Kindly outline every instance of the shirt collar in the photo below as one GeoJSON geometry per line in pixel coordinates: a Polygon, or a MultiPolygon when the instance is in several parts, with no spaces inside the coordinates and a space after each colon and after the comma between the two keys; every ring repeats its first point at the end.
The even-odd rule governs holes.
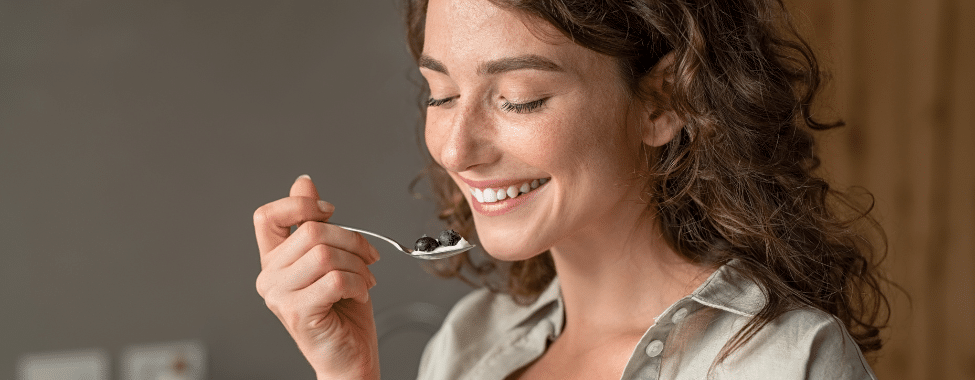
{"type": "MultiPolygon", "coordinates": [[[[749,317],[755,316],[767,303],[767,296],[760,285],[747,278],[737,269],[740,264],[737,260],[732,260],[720,267],[690,295],[683,299],[689,299],[706,306],[749,317]]],[[[512,320],[516,321],[516,325],[520,325],[541,319],[548,319],[554,323],[555,331],[561,331],[564,323],[564,306],[558,277],[555,277],[545,290],[541,293],[535,302],[520,311],[512,320]]]]}
{"type": "Polygon", "coordinates": [[[753,317],[767,304],[767,296],[761,286],[752,280],[745,277],[738,268],[740,264],[738,260],[731,260],[717,270],[700,286],[689,296],[693,300],[706,306],[723,310],[744,316],[753,317]]]}
{"type": "Polygon", "coordinates": [[[541,319],[547,319],[553,323],[556,331],[561,331],[564,323],[564,306],[558,277],[555,277],[547,287],[532,304],[518,311],[511,320],[516,323],[511,327],[536,323],[541,319]]]}

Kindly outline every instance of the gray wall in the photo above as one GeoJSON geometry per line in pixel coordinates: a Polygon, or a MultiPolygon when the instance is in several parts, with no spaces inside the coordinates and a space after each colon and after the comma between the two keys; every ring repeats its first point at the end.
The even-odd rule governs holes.
{"type": "MultiPolygon", "coordinates": [[[[324,198],[338,206],[333,220],[382,231],[404,241],[439,231],[430,200],[413,200],[406,188],[424,162],[414,134],[417,117],[415,71],[405,45],[397,1],[367,1],[208,1],[186,0],[143,2],[116,0],[66,1],[0,1],[0,376],[14,379],[17,358],[26,353],[102,347],[112,355],[114,369],[124,346],[197,338],[207,346],[211,379],[310,379],[314,376],[283,328],[253,288],[260,267],[251,218],[254,208],[287,195],[290,184],[301,173],[311,174],[324,198]]],[[[423,272],[420,264],[376,243],[384,258],[372,268],[380,283],[372,292],[376,310],[388,324],[403,320],[395,314],[415,303],[433,304],[444,310],[469,289],[457,282],[439,280],[423,272]]],[[[416,361],[429,332],[399,330],[383,341],[384,379],[414,378],[416,361]]]]}

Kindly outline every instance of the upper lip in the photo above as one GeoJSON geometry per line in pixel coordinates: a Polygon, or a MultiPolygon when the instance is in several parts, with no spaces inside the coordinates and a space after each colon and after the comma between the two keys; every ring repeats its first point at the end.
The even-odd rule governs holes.
{"type": "Polygon", "coordinates": [[[506,188],[510,186],[517,186],[527,182],[530,182],[537,179],[545,178],[547,177],[536,177],[517,179],[478,180],[472,180],[459,175],[458,176],[460,179],[471,187],[479,189],[494,188],[506,188]]]}

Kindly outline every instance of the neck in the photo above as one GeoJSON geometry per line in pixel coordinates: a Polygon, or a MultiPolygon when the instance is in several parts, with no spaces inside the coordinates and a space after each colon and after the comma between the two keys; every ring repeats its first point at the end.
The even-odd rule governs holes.
{"type": "Polygon", "coordinates": [[[598,230],[588,231],[551,248],[566,308],[566,323],[563,335],[567,337],[626,337],[639,339],[665,309],[678,300],[694,291],[713,270],[693,263],[678,254],[666,243],[656,222],[641,212],[633,218],[614,218],[606,223],[596,223],[598,230]]]}

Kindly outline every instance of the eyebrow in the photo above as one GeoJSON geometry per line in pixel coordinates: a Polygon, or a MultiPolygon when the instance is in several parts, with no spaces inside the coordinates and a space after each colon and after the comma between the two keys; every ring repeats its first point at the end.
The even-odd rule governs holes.
{"type": "Polygon", "coordinates": [[[419,67],[428,69],[445,74],[448,74],[446,67],[443,63],[424,54],[420,58],[418,63],[419,67]]]}
{"type": "MultiPolygon", "coordinates": [[[[550,60],[534,54],[529,54],[513,57],[503,58],[496,60],[486,62],[479,66],[478,73],[484,75],[493,75],[518,70],[535,70],[555,72],[563,72],[565,71],[561,66],[550,60]]],[[[421,55],[419,62],[419,67],[426,68],[438,72],[450,75],[444,63],[426,55],[421,55]]]]}

